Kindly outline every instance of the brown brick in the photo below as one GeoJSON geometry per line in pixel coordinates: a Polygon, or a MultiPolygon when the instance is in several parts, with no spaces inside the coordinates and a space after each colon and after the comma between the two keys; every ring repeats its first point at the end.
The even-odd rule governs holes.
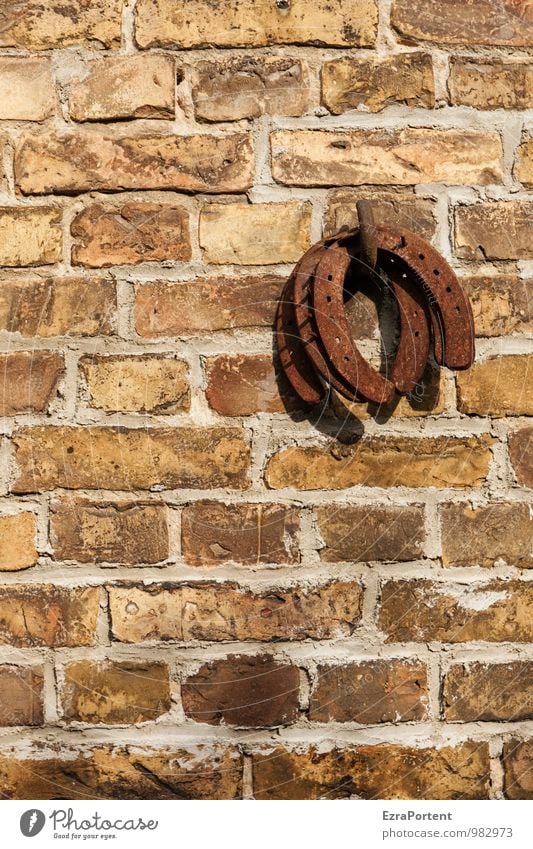
{"type": "Polygon", "coordinates": [[[252,183],[253,159],[252,141],[249,135],[242,133],[223,136],[197,135],[184,136],[170,135],[118,136],[80,130],[67,133],[52,132],[25,136],[15,154],[15,172],[17,187],[23,194],[76,193],[99,190],[108,191],[155,189],[172,189],[184,191],[216,192],[244,192],[252,183]]]}
{"type": "Polygon", "coordinates": [[[533,772],[531,768],[533,757],[533,740],[524,740],[512,739],[504,743],[503,754],[504,778],[504,790],[506,798],[517,800],[528,800],[533,799],[533,772]]]}
{"type": "Polygon", "coordinates": [[[84,336],[109,335],[113,333],[116,310],[116,290],[114,281],[102,279],[87,279],[68,277],[57,279],[22,279],[15,277],[0,280],[0,330],[18,333],[25,337],[40,336],[44,337],[61,336],[84,336]]]}
{"type": "Polygon", "coordinates": [[[529,642],[533,635],[533,594],[531,584],[517,581],[493,580],[489,582],[472,584],[455,584],[418,579],[385,582],[382,591],[378,625],[386,633],[388,642],[408,641],[421,642],[434,640],[449,643],[466,642],[470,640],[529,642]]]}
{"type": "Polygon", "coordinates": [[[278,183],[295,186],[338,186],[370,183],[377,185],[414,185],[419,183],[442,182],[460,185],[501,183],[503,179],[501,140],[496,133],[482,133],[472,130],[447,130],[420,128],[406,128],[393,131],[383,129],[339,131],[309,130],[279,130],[271,134],[272,154],[272,174],[278,183]]]}
{"type": "Polygon", "coordinates": [[[394,0],[392,10],[392,24],[410,43],[414,40],[427,40],[442,44],[452,44],[525,47],[533,46],[532,21],[530,7],[519,0],[478,0],[467,4],[451,0],[394,0]]]}
{"type": "Polygon", "coordinates": [[[144,563],[155,563],[165,560],[169,555],[169,544],[166,508],[164,504],[122,501],[95,502],[80,498],[65,498],[51,503],[51,540],[55,560],[74,560],[85,563],[114,562],[135,566],[144,563]]]}
{"type": "Polygon", "coordinates": [[[41,667],[24,668],[19,666],[9,665],[1,665],[0,670],[0,726],[4,727],[13,726],[39,726],[43,724],[43,672],[41,667]]]}
{"type": "Polygon", "coordinates": [[[225,416],[247,416],[262,412],[279,413],[299,409],[305,406],[297,397],[282,372],[274,366],[272,354],[236,354],[207,358],[207,375],[208,379],[206,395],[210,407],[225,416]]]}
{"type": "Polygon", "coordinates": [[[0,211],[0,266],[9,267],[24,267],[54,264],[62,259],[61,209],[53,207],[2,207],[0,211]]]}
{"type": "Polygon", "coordinates": [[[533,487],[533,427],[528,427],[509,433],[509,451],[511,463],[518,482],[522,486],[533,487]]]}
{"type": "Polygon", "coordinates": [[[232,799],[241,797],[242,757],[236,748],[217,746],[210,747],[200,744],[189,750],[150,749],[141,753],[137,747],[123,748],[107,746],[90,749],[84,747],[76,749],[63,744],[59,757],[55,751],[31,760],[11,755],[0,757],[0,791],[5,799],[70,799],[74,800],[107,799],[161,800],[166,799],[232,799]]]}
{"type": "Polygon", "coordinates": [[[479,662],[453,665],[445,676],[443,692],[443,706],[444,718],[450,722],[463,721],[515,721],[531,719],[533,715],[533,664],[529,662],[516,662],[492,664],[479,662]]]}
{"type": "Polygon", "coordinates": [[[7,571],[15,571],[27,568],[36,564],[38,557],[35,540],[36,532],[36,519],[35,514],[28,512],[23,512],[13,515],[0,516],[0,572],[7,571]]]}
{"type": "Polygon", "coordinates": [[[50,63],[47,59],[37,58],[2,57],[0,61],[0,120],[43,121],[55,113],[57,102],[50,63]]]}
{"type": "Polygon", "coordinates": [[[491,502],[488,506],[476,508],[463,504],[446,504],[441,507],[441,518],[443,557],[443,565],[464,566],[492,566],[499,560],[503,560],[510,565],[524,568],[533,567],[533,556],[529,549],[533,533],[533,517],[528,504],[491,502]]]}
{"type": "Polygon", "coordinates": [[[533,258],[533,238],[531,224],[533,209],[533,203],[524,201],[492,201],[478,204],[458,207],[455,212],[455,252],[458,257],[470,260],[506,260],[529,259],[533,258]]]}
{"type": "Polygon", "coordinates": [[[135,320],[137,334],[147,338],[157,338],[162,336],[189,335],[209,331],[230,330],[243,327],[271,327],[274,321],[278,300],[286,279],[270,275],[253,277],[198,279],[191,282],[163,282],[147,283],[137,287],[135,301],[135,320]]]}
{"type": "Polygon", "coordinates": [[[100,724],[134,724],[153,720],[170,710],[171,704],[168,666],[164,663],[124,661],[119,662],[82,660],[67,665],[64,670],[64,684],[61,695],[62,715],[66,721],[100,724]]]}
{"type": "Polygon", "coordinates": [[[54,395],[57,384],[64,370],[63,356],[58,353],[34,350],[36,351],[14,351],[10,353],[0,354],[0,371],[2,378],[0,385],[0,416],[11,416],[26,412],[44,412],[47,408],[54,395]]]}
{"type": "Polygon", "coordinates": [[[524,334],[533,332],[533,313],[530,305],[533,301],[533,279],[523,280],[513,274],[499,277],[485,277],[485,276],[461,278],[460,283],[468,296],[473,310],[474,322],[476,337],[495,337],[514,334],[524,334]]]}
{"type": "Polygon", "coordinates": [[[243,727],[263,727],[287,725],[297,721],[299,710],[299,671],[297,667],[276,662],[270,655],[246,656],[231,655],[226,658],[204,664],[197,673],[187,678],[182,685],[182,701],[185,714],[193,720],[214,725],[225,725],[243,727]]]}
{"type": "Polygon", "coordinates": [[[96,587],[80,587],[72,588],[43,584],[32,584],[22,585],[4,584],[0,589],[0,643],[18,648],[91,646],[95,643],[100,589],[96,587]]]}
{"type": "Polygon", "coordinates": [[[400,561],[413,560],[422,556],[422,547],[425,539],[424,518],[424,508],[420,505],[397,507],[373,505],[355,505],[333,504],[316,508],[318,528],[326,546],[320,552],[321,561],[329,562],[352,561],[396,560],[400,561]]]}
{"type": "Polygon", "coordinates": [[[436,233],[435,200],[418,197],[410,190],[383,190],[365,187],[360,190],[344,189],[332,192],[328,199],[324,223],[324,235],[331,235],[339,231],[344,226],[351,228],[358,226],[358,219],[356,207],[356,201],[360,199],[370,199],[372,203],[375,222],[379,225],[404,227],[417,233],[428,241],[432,241],[436,233]]]}
{"type": "Polygon", "coordinates": [[[171,57],[154,54],[151,55],[113,56],[91,62],[87,67],[87,73],[84,78],[75,80],[71,85],[69,102],[70,114],[75,121],[98,121],[114,119],[145,118],[173,119],[175,112],[175,63],[171,57]]]}
{"type": "Polygon", "coordinates": [[[533,355],[514,355],[512,356],[497,356],[476,364],[467,371],[457,374],[458,409],[464,413],[472,415],[489,415],[499,417],[517,415],[533,415],[533,355]]]}
{"type": "Polygon", "coordinates": [[[450,102],[454,105],[465,105],[480,109],[528,109],[533,99],[533,64],[525,60],[476,60],[459,57],[453,57],[451,63],[448,84],[450,102]]]}
{"type": "Polygon", "coordinates": [[[209,0],[189,0],[185,7],[170,0],[140,0],[136,8],[136,43],[143,48],[157,46],[174,46],[185,48],[213,46],[224,47],[257,47],[280,44],[312,44],[339,46],[372,46],[375,42],[377,30],[377,10],[375,0],[317,0],[311,5],[304,0],[291,0],[290,4],[274,3],[269,0],[242,0],[234,4],[214,4],[209,0]]]}
{"type": "Polygon", "coordinates": [[[274,489],[289,487],[311,490],[322,489],[342,489],[358,485],[381,487],[409,486],[414,487],[456,487],[460,488],[481,486],[486,479],[491,455],[489,436],[460,438],[440,436],[433,438],[385,437],[363,438],[351,445],[334,443],[329,447],[289,447],[272,456],[267,464],[266,475],[267,486],[274,489]]]}
{"type": "Polygon", "coordinates": [[[135,643],[150,640],[207,641],[249,640],[266,641],[273,640],[332,639],[338,636],[351,634],[361,617],[361,586],[355,581],[324,584],[317,587],[264,590],[256,593],[240,588],[233,584],[189,586],[185,585],[114,586],[109,588],[110,607],[112,620],[112,634],[117,641],[135,643]]]}
{"type": "Polygon", "coordinates": [[[249,55],[214,61],[199,61],[193,68],[192,94],[197,120],[210,121],[229,121],[256,118],[264,114],[299,116],[305,113],[309,107],[309,84],[307,68],[300,60],[291,57],[249,55]]]}
{"type": "Polygon", "coordinates": [[[533,185],[533,138],[530,138],[518,147],[515,167],[513,172],[516,179],[529,186],[533,185]]]}
{"type": "Polygon", "coordinates": [[[86,356],[81,359],[80,366],[87,383],[91,406],[110,412],[120,411],[131,412],[148,412],[168,415],[190,410],[189,368],[186,362],[172,357],[160,355],[150,355],[128,356],[115,355],[113,356],[86,356]]]}
{"type": "Polygon", "coordinates": [[[322,103],[334,114],[341,114],[349,110],[363,107],[363,111],[378,112],[390,105],[399,103],[412,107],[427,107],[432,108],[435,104],[433,69],[431,55],[422,53],[401,53],[395,56],[359,59],[350,57],[344,57],[327,62],[323,65],[321,75],[322,103]]]}
{"type": "Polygon", "coordinates": [[[246,487],[249,464],[249,447],[243,430],[238,428],[197,428],[191,427],[157,428],[153,430],[97,427],[30,427],[19,430],[14,437],[19,474],[12,486],[13,492],[30,492],[55,488],[132,490],[136,489],[196,487],[227,487],[240,489],[246,487]]]}
{"type": "Polygon", "coordinates": [[[75,239],[72,249],[72,264],[94,268],[108,267],[112,265],[135,264],[168,260],[181,261],[191,260],[188,214],[182,207],[131,201],[120,207],[106,207],[98,203],[87,207],[75,217],[71,225],[71,232],[75,239]]]}
{"type": "Polygon", "coordinates": [[[310,720],[320,722],[356,722],[361,724],[421,720],[427,718],[428,692],[427,669],[423,663],[392,659],[354,662],[343,665],[318,665],[316,682],[310,698],[310,720]]]}
{"type": "Polygon", "coordinates": [[[206,261],[215,264],[263,265],[296,262],[310,245],[311,204],[307,202],[288,202],[284,203],[230,204],[212,204],[204,206],[200,215],[199,239],[206,261]]]}
{"type": "Polygon", "coordinates": [[[299,525],[297,510],[279,504],[228,504],[212,501],[199,501],[186,506],[182,513],[182,553],[186,562],[194,566],[214,566],[229,561],[250,565],[269,563],[285,563],[294,564],[300,562],[297,536],[299,525]]]}
{"type": "Polygon", "coordinates": [[[313,747],[304,751],[288,751],[278,747],[253,756],[254,797],[260,800],[271,799],[303,800],[308,799],[410,799],[488,799],[490,783],[489,753],[487,743],[469,742],[440,748],[415,748],[394,744],[370,745],[321,751],[313,747]]]}
{"type": "Polygon", "coordinates": [[[67,5],[59,0],[51,0],[45,4],[38,0],[17,0],[16,3],[5,5],[2,11],[2,25],[0,33],[0,46],[21,48],[25,50],[35,50],[65,47],[80,44],[90,47],[119,47],[121,36],[121,13],[123,0],[93,0],[89,3],[84,0],[70,0],[67,5]]]}

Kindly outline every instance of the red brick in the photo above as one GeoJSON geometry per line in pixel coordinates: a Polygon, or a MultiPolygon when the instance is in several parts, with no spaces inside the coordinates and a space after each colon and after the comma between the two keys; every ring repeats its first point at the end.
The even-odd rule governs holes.
{"type": "Polygon", "coordinates": [[[240,727],[263,727],[287,725],[297,721],[299,710],[298,698],[300,682],[300,674],[297,667],[276,662],[270,655],[247,656],[231,655],[226,658],[205,664],[194,675],[188,676],[182,685],[182,701],[185,714],[194,721],[217,725],[221,724],[240,727]]]}
{"type": "Polygon", "coordinates": [[[43,725],[43,672],[41,667],[31,667],[27,668],[11,665],[1,665],[0,670],[0,726],[38,726],[43,725]]]}
{"type": "Polygon", "coordinates": [[[80,587],[72,588],[43,584],[32,584],[22,585],[4,584],[0,589],[0,644],[19,648],[91,646],[95,643],[100,591],[98,587],[80,587]]]}

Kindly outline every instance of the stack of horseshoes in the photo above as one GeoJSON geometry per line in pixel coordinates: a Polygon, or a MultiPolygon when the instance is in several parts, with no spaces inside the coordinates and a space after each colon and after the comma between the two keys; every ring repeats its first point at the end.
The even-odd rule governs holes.
{"type": "Polygon", "coordinates": [[[367,201],[357,203],[360,227],[343,231],[314,245],[300,259],[288,280],[279,303],[276,324],[278,351],[281,365],[293,389],[306,404],[315,405],[325,398],[328,385],[350,400],[363,400],[383,404],[389,404],[396,393],[405,395],[413,391],[421,378],[432,350],[436,363],[452,369],[465,369],[471,366],[475,355],[473,317],[469,302],[450,266],[434,248],[419,236],[403,228],[374,225],[371,207],[367,201]],[[361,355],[352,337],[344,309],[345,280],[348,270],[355,263],[356,274],[377,268],[370,278],[385,278],[397,302],[400,326],[399,339],[389,377],[383,375],[361,355]]]}

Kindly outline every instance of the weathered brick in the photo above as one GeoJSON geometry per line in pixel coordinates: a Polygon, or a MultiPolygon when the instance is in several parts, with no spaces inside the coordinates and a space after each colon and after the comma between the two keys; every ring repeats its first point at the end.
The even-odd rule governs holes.
{"type": "Polygon", "coordinates": [[[474,322],[476,337],[494,337],[515,334],[524,334],[533,332],[533,313],[530,305],[533,301],[533,279],[522,280],[514,274],[495,277],[484,276],[461,278],[460,283],[468,296],[473,310],[474,322]]]}
{"type": "Polygon", "coordinates": [[[375,222],[379,225],[403,227],[414,231],[430,242],[436,234],[435,201],[417,196],[410,190],[396,190],[369,188],[365,187],[360,190],[343,189],[329,194],[324,222],[324,235],[331,235],[339,231],[344,226],[351,228],[358,226],[358,217],[355,202],[360,199],[371,199],[375,222]]]}
{"type": "Polygon", "coordinates": [[[165,560],[169,555],[169,541],[166,506],[162,504],[141,502],[119,501],[96,502],[80,498],[66,498],[52,502],[50,529],[54,560],[75,560],[83,563],[114,562],[133,566],[145,563],[155,563],[165,560]]]}
{"type": "Polygon", "coordinates": [[[116,289],[114,281],[102,279],[85,280],[81,278],[65,277],[54,279],[24,279],[13,277],[0,280],[0,330],[18,333],[25,337],[40,336],[44,337],[61,336],[84,336],[109,335],[113,333],[116,310],[116,289]]]}
{"type": "Polygon", "coordinates": [[[232,799],[241,797],[242,757],[236,748],[219,746],[210,747],[200,744],[189,750],[150,749],[140,752],[138,747],[72,748],[63,744],[59,757],[56,752],[46,753],[33,760],[11,755],[0,757],[0,791],[5,799],[70,799],[74,800],[107,799],[161,800],[166,799],[232,799]]]}
{"type": "Polygon", "coordinates": [[[444,718],[449,721],[515,721],[531,719],[533,715],[533,663],[520,661],[505,663],[489,663],[477,662],[453,665],[445,676],[442,699],[444,718]]]}
{"type": "Polygon", "coordinates": [[[189,335],[207,331],[230,330],[243,327],[271,327],[274,321],[278,300],[285,282],[283,278],[269,275],[234,278],[219,277],[210,279],[197,279],[191,282],[163,282],[147,283],[137,287],[135,298],[135,322],[137,334],[149,338],[177,335],[189,335]]]}
{"type": "Polygon", "coordinates": [[[60,209],[53,207],[2,207],[0,211],[0,266],[11,267],[23,267],[53,264],[62,260],[62,239],[61,226],[62,214],[60,209]]]}
{"type": "MultiPolygon", "coordinates": [[[[350,402],[334,389],[331,394],[331,407],[336,417],[346,422],[350,416],[360,420],[366,420],[372,418],[379,422],[385,422],[392,418],[407,418],[433,416],[443,412],[445,404],[444,372],[429,362],[414,391],[405,396],[396,395],[389,405],[361,402],[350,402]]],[[[359,338],[353,329],[354,320],[351,324],[353,338],[359,338]]]]}
{"type": "Polygon", "coordinates": [[[533,139],[531,138],[519,146],[517,153],[516,162],[514,170],[514,176],[520,181],[529,186],[533,185],[533,139]]]}
{"type": "Polygon", "coordinates": [[[455,212],[455,252],[458,257],[470,260],[506,260],[529,259],[533,256],[533,237],[531,225],[533,210],[533,202],[519,201],[498,201],[458,207],[455,212]]]}
{"type": "Polygon", "coordinates": [[[96,268],[107,267],[112,265],[135,264],[167,260],[188,261],[191,257],[188,215],[183,207],[132,201],[118,207],[105,207],[99,203],[90,205],[75,217],[71,225],[71,232],[76,240],[72,248],[72,264],[96,268]]]}
{"type": "Polygon", "coordinates": [[[47,59],[37,58],[32,58],[2,57],[0,61],[0,120],[18,120],[43,121],[55,113],[57,102],[50,63],[47,59]]]}
{"type": "Polygon", "coordinates": [[[491,566],[501,559],[510,565],[524,568],[533,567],[533,555],[529,550],[533,532],[533,517],[528,504],[491,502],[488,506],[473,508],[467,504],[446,504],[441,507],[441,521],[443,561],[444,565],[463,566],[491,566]]]}
{"type": "Polygon", "coordinates": [[[15,351],[8,353],[0,354],[0,371],[2,378],[0,385],[0,415],[11,416],[24,412],[44,412],[47,408],[54,395],[57,384],[64,370],[64,361],[62,355],[57,353],[37,350],[33,351],[15,351]]]}
{"type": "Polygon", "coordinates": [[[43,672],[41,667],[33,667],[27,668],[11,665],[1,665],[0,670],[0,726],[4,727],[13,726],[39,726],[43,724],[43,672]]]}
{"type": "Polygon", "coordinates": [[[454,0],[394,0],[392,8],[392,25],[403,35],[407,37],[409,44],[414,40],[427,40],[442,44],[452,44],[525,47],[533,45],[532,15],[530,7],[519,0],[477,0],[467,3],[454,0]]]}
{"type": "Polygon", "coordinates": [[[193,720],[214,725],[221,724],[242,727],[263,727],[287,725],[297,720],[299,712],[299,671],[297,667],[277,662],[269,655],[248,656],[244,655],[231,655],[226,658],[204,664],[194,675],[188,676],[182,685],[182,701],[185,714],[193,720]]]}
{"type": "Polygon", "coordinates": [[[370,183],[377,185],[414,185],[419,183],[442,182],[460,185],[501,183],[503,179],[502,164],[502,144],[498,134],[471,130],[446,130],[422,128],[407,128],[393,131],[383,129],[373,130],[327,131],[321,130],[279,130],[271,134],[272,156],[272,174],[278,183],[295,186],[338,186],[370,183]]]}
{"type": "Polygon", "coordinates": [[[454,57],[451,62],[448,86],[450,103],[457,105],[465,105],[480,109],[526,109],[530,107],[533,97],[533,64],[525,60],[476,60],[459,57],[454,57]]]}
{"type": "Polygon", "coordinates": [[[533,487],[533,427],[528,427],[509,433],[509,453],[512,466],[518,482],[521,486],[533,487]]]}
{"type": "Polygon", "coordinates": [[[80,366],[87,383],[91,406],[110,412],[118,411],[145,412],[168,415],[189,410],[190,404],[189,369],[187,363],[172,357],[160,355],[123,356],[119,355],[105,356],[83,356],[80,366]]]}
{"type": "Polygon", "coordinates": [[[504,743],[503,752],[504,780],[504,789],[506,798],[517,800],[528,800],[533,799],[533,773],[531,769],[531,764],[533,757],[533,740],[526,740],[512,739],[504,743]]]}
{"type": "Polygon", "coordinates": [[[70,489],[101,489],[126,490],[158,488],[163,489],[186,487],[228,487],[240,489],[246,487],[249,464],[249,447],[244,431],[238,428],[197,428],[191,427],[144,429],[93,427],[65,427],[30,427],[20,429],[14,437],[19,474],[12,486],[13,492],[31,492],[62,487],[70,489]]]}
{"type": "Polygon", "coordinates": [[[391,659],[354,662],[342,665],[331,665],[319,664],[316,673],[317,679],[310,698],[310,720],[320,722],[356,722],[361,724],[421,720],[426,718],[428,705],[428,686],[426,665],[418,662],[391,659]]]}
{"type": "Polygon", "coordinates": [[[297,535],[299,528],[297,510],[279,504],[228,504],[212,501],[200,501],[186,506],[182,513],[182,554],[187,563],[196,566],[213,566],[229,561],[250,565],[269,563],[297,563],[299,559],[297,535]]]}
{"type": "Polygon", "coordinates": [[[171,704],[168,665],[158,662],[120,661],[122,662],[81,660],[67,665],[64,670],[64,683],[61,693],[62,717],[69,722],[116,724],[133,724],[153,720],[169,711],[171,704]]]}
{"type": "Polygon", "coordinates": [[[491,456],[489,436],[460,438],[456,437],[415,438],[403,437],[363,438],[351,445],[334,443],[329,447],[289,447],[271,457],[266,467],[266,480],[269,487],[275,489],[286,487],[309,490],[322,489],[342,489],[361,484],[368,486],[383,487],[407,486],[416,487],[456,487],[461,488],[481,486],[486,479],[491,456]]]}
{"type": "Polygon", "coordinates": [[[375,0],[317,0],[312,6],[304,0],[293,0],[289,3],[274,3],[267,0],[242,0],[234,4],[214,4],[209,0],[188,0],[186,7],[171,0],[140,0],[136,8],[136,43],[143,48],[157,46],[174,46],[185,48],[213,46],[224,47],[258,47],[279,44],[312,44],[338,46],[372,46],[375,42],[377,30],[377,10],[375,0]]]}
{"type": "Polygon", "coordinates": [[[44,5],[40,0],[18,0],[17,3],[5,5],[2,10],[2,27],[0,33],[0,46],[35,50],[65,47],[80,44],[89,47],[119,47],[121,38],[121,12],[124,0],[93,0],[89,3],[84,0],[72,0],[66,5],[60,0],[51,0],[44,5]]]}
{"type": "Polygon", "coordinates": [[[360,619],[362,590],[356,581],[330,583],[310,588],[294,587],[253,592],[240,588],[233,584],[189,586],[185,585],[113,586],[109,588],[109,594],[113,637],[118,641],[135,643],[150,640],[206,641],[249,640],[267,641],[272,640],[332,639],[341,635],[350,635],[360,619]]]}
{"type": "Polygon", "coordinates": [[[197,119],[205,121],[229,121],[256,118],[264,114],[299,116],[305,113],[309,107],[309,82],[307,68],[301,60],[290,57],[249,55],[214,61],[200,61],[194,65],[192,93],[197,119]]]}
{"type": "Polygon", "coordinates": [[[168,135],[118,136],[80,130],[67,133],[51,132],[26,136],[19,145],[15,155],[15,172],[17,187],[23,194],[78,193],[95,190],[110,191],[156,189],[170,189],[213,193],[246,191],[251,186],[253,167],[253,151],[251,137],[243,132],[224,136],[196,135],[184,136],[168,135]]]}
{"type": "Polygon", "coordinates": [[[37,562],[38,556],[35,539],[36,533],[36,519],[35,514],[28,512],[23,512],[13,515],[0,516],[0,571],[16,571],[31,567],[37,562]]]}
{"type": "Polygon", "coordinates": [[[400,561],[413,560],[422,556],[422,547],[425,539],[424,518],[424,508],[420,505],[398,507],[374,505],[355,505],[333,504],[316,508],[318,528],[326,546],[320,550],[321,560],[328,562],[351,561],[396,560],[400,561]]]}
{"type": "Polygon", "coordinates": [[[394,744],[370,745],[321,751],[314,747],[306,750],[288,751],[280,747],[253,754],[254,798],[295,800],[314,799],[402,799],[488,799],[490,783],[489,752],[487,743],[468,742],[440,748],[416,748],[394,744]]]}
{"type": "Polygon", "coordinates": [[[96,638],[96,625],[99,607],[99,587],[81,587],[71,588],[48,584],[4,585],[0,589],[0,643],[18,648],[92,646],[96,638]]]}
{"type": "Polygon", "coordinates": [[[310,245],[311,204],[306,202],[289,202],[266,204],[212,204],[204,206],[200,215],[199,239],[206,261],[215,264],[265,265],[296,262],[310,245]]]}
{"type": "Polygon", "coordinates": [[[434,640],[449,643],[466,642],[472,640],[529,642],[533,636],[533,587],[526,582],[497,580],[473,584],[454,584],[420,579],[386,581],[382,589],[379,617],[379,627],[386,633],[388,642],[400,642],[407,641],[422,642],[434,640]]]}
{"type": "Polygon", "coordinates": [[[135,56],[108,57],[89,63],[85,77],[74,81],[70,88],[69,108],[71,117],[76,121],[97,121],[114,119],[147,118],[172,119],[175,113],[175,64],[173,58],[156,54],[135,56]]]}
{"type": "Polygon", "coordinates": [[[434,82],[432,60],[429,54],[415,53],[401,53],[395,56],[364,58],[344,57],[327,62],[322,66],[321,77],[322,103],[334,114],[341,114],[346,111],[363,107],[364,111],[377,112],[392,104],[400,103],[412,107],[427,107],[432,108],[435,104],[434,82]]]}
{"type": "Polygon", "coordinates": [[[240,416],[253,415],[260,412],[279,413],[303,408],[305,405],[298,399],[280,368],[275,368],[271,354],[236,354],[207,358],[207,380],[206,397],[211,408],[225,416],[240,416]]]}
{"type": "Polygon", "coordinates": [[[464,413],[474,415],[489,415],[499,417],[517,415],[533,415],[533,355],[514,355],[512,356],[497,356],[476,364],[467,371],[457,374],[458,409],[464,413]]]}

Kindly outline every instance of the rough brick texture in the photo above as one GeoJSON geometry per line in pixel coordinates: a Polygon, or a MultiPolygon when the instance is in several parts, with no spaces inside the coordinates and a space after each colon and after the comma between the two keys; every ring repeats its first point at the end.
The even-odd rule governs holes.
{"type": "Polygon", "coordinates": [[[201,667],[197,673],[187,678],[182,687],[182,701],[186,715],[198,722],[247,727],[258,727],[288,725],[297,720],[299,711],[298,698],[300,683],[300,674],[297,667],[278,663],[268,655],[252,656],[231,656],[224,660],[212,662],[201,667]]]}
{"type": "Polygon", "coordinates": [[[203,501],[189,505],[182,511],[182,553],[187,563],[196,566],[210,566],[232,561],[248,565],[264,563],[297,563],[299,559],[297,535],[299,524],[297,511],[282,505],[270,504],[247,504],[229,505],[221,503],[203,501]]]}
{"type": "MultiPolygon", "coordinates": [[[[0,642],[0,797],[10,799],[532,799],[531,719],[533,410],[532,358],[533,15],[526,0],[222,0],[8,0],[0,5],[0,642]],[[413,392],[386,405],[346,401],[334,390],[315,408],[300,402],[281,373],[274,328],[280,295],[295,263],[316,240],[357,225],[357,200],[372,200],[376,224],[412,229],[447,256],[473,306],[477,357],[471,370],[455,372],[430,361],[413,392]]],[[[344,295],[348,326],[362,353],[384,371],[390,369],[397,343],[397,307],[388,288],[354,272],[344,295]]]]}

